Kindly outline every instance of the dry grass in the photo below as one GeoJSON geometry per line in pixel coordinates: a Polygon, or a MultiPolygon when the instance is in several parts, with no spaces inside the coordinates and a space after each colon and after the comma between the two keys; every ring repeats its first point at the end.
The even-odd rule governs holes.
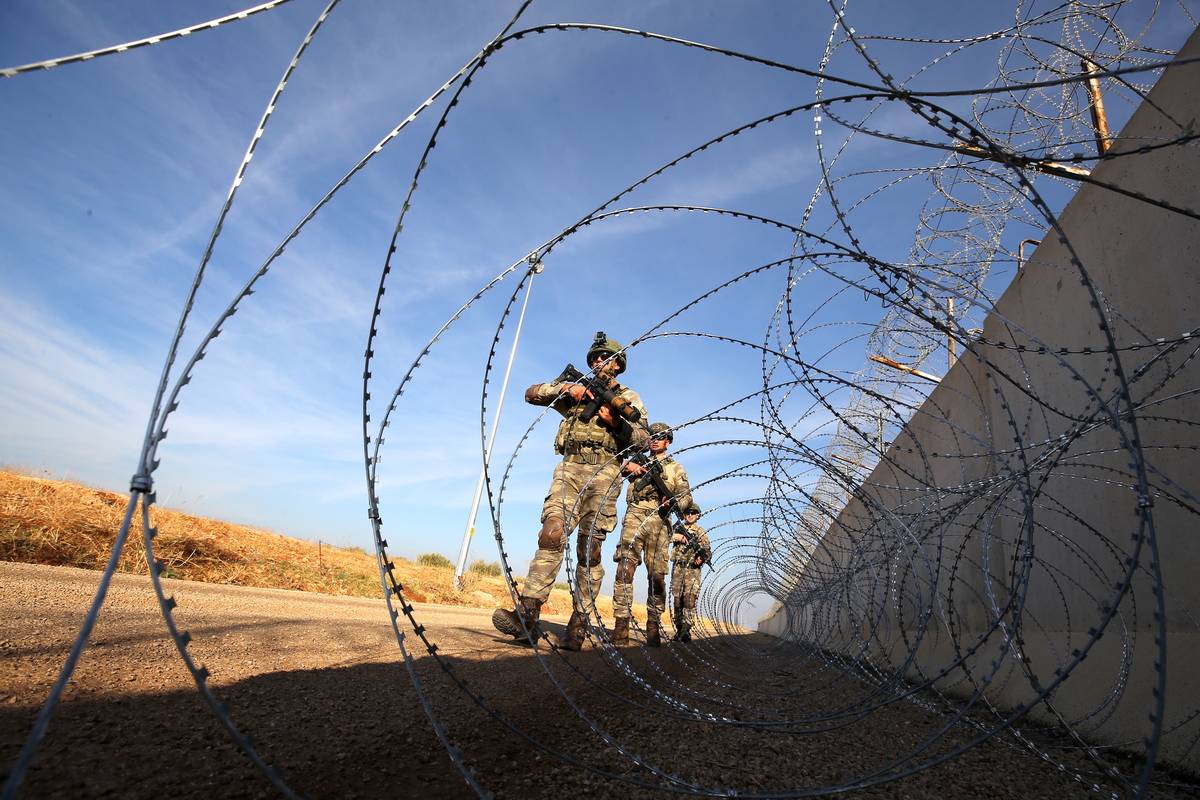
{"type": "MultiPolygon", "coordinates": [[[[381,596],[375,557],[358,548],[336,548],[253,528],[156,507],[152,518],[159,532],[154,541],[155,555],[166,564],[166,576],[196,581],[369,597],[381,596]]],[[[67,482],[27,476],[0,469],[0,560],[99,569],[106,563],[125,510],[127,496],[67,482]]],[[[453,588],[453,566],[428,566],[394,557],[397,575],[409,600],[487,608],[510,603],[503,577],[467,571],[462,592],[453,588]]],[[[118,569],[124,572],[146,572],[140,519],[136,517],[118,569]]],[[[557,584],[543,610],[547,614],[568,614],[572,605],[564,584],[557,584]]],[[[612,598],[602,596],[597,603],[602,614],[611,620],[612,598]]],[[[635,617],[644,621],[644,606],[634,606],[635,617]]]]}

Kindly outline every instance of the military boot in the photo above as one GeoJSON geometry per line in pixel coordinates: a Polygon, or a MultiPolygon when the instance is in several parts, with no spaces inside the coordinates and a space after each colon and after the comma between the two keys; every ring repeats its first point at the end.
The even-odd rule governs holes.
{"type": "Polygon", "coordinates": [[[492,619],[493,626],[500,632],[511,636],[528,644],[532,644],[538,637],[540,630],[540,611],[543,601],[535,598],[521,597],[518,606],[513,610],[498,608],[493,612],[492,619]],[[528,628],[528,639],[526,632],[528,628]]]}
{"type": "Polygon", "coordinates": [[[559,641],[559,645],[560,649],[571,651],[579,651],[582,649],[585,631],[585,618],[583,613],[578,611],[573,611],[568,623],[565,634],[559,641]]]}
{"type": "Polygon", "coordinates": [[[690,624],[683,623],[680,627],[677,633],[677,640],[682,643],[691,643],[690,624]]]}
{"type": "Polygon", "coordinates": [[[616,617],[614,621],[614,626],[611,641],[614,646],[627,646],[630,640],[629,635],[629,627],[630,621],[629,617],[616,617]]]}
{"type": "Polygon", "coordinates": [[[646,625],[646,645],[650,647],[661,647],[661,640],[659,626],[659,620],[653,617],[648,617],[646,625]]]}

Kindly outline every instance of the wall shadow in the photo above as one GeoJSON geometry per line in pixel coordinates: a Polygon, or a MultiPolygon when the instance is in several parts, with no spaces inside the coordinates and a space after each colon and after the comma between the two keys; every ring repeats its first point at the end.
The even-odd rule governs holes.
{"type": "MultiPolygon", "coordinates": [[[[551,686],[546,667],[594,721],[626,748],[670,772],[708,785],[759,789],[835,785],[852,780],[944,725],[946,720],[904,703],[824,733],[711,724],[677,708],[680,700],[700,711],[736,719],[754,716],[773,704],[792,712],[820,712],[841,703],[837,691],[862,692],[862,686],[843,679],[832,684],[824,667],[804,661],[801,650],[757,634],[719,637],[683,648],[625,648],[616,666],[598,648],[539,661],[530,650],[478,629],[456,629],[460,648],[445,660],[454,676],[485,697],[494,711],[566,756],[651,785],[628,785],[571,765],[537,747],[483,710],[453,683],[428,653],[414,658],[414,667],[438,716],[485,787],[501,797],[619,796],[629,798],[676,796],[653,785],[662,781],[598,738],[551,686]],[[740,708],[736,678],[759,686],[755,709],[740,708]],[[626,669],[643,679],[646,687],[628,677],[626,669]]],[[[267,673],[218,687],[234,716],[297,791],[312,797],[473,797],[423,714],[404,664],[393,662],[267,673]]],[[[107,686],[65,700],[27,778],[22,797],[273,797],[276,793],[234,746],[194,689],[149,692],[115,673],[107,686]]],[[[1081,793],[1081,784],[1029,755],[999,744],[974,749],[948,764],[893,783],[850,792],[853,797],[946,796],[969,789],[969,795],[997,797],[1064,796],[1081,793]]],[[[0,766],[6,774],[32,723],[40,697],[0,706],[0,766]]]]}

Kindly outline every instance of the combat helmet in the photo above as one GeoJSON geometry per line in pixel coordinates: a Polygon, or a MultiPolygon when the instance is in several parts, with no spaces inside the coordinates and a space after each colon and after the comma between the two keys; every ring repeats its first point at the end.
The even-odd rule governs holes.
{"type": "Polygon", "coordinates": [[[652,438],[664,439],[668,442],[673,442],[673,430],[668,424],[661,422],[654,422],[649,427],[649,432],[652,438]]]}
{"type": "Polygon", "coordinates": [[[702,514],[700,506],[693,502],[685,511],[685,516],[687,515],[694,514],[698,516],[702,514]]]}
{"type": "Polygon", "coordinates": [[[598,355],[607,358],[615,358],[619,368],[618,374],[625,371],[627,364],[626,356],[623,348],[618,342],[607,337],[604,331],[597,331],[593,341],[587,353],[586,358],[589,366],[594,356],[598,355]]]}

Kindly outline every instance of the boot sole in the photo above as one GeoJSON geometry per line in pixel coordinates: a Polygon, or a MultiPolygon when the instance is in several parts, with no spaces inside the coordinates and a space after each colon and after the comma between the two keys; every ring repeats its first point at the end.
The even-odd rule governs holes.
{"type": "Polygon", "coordinates": [[[515,624],[509,613],[504,609],[496,609],[493,613],[491,620],[495,629],[504,634],[518,638],[526,638],[525,630],[521,626],[518,620],[515,624]]]}

